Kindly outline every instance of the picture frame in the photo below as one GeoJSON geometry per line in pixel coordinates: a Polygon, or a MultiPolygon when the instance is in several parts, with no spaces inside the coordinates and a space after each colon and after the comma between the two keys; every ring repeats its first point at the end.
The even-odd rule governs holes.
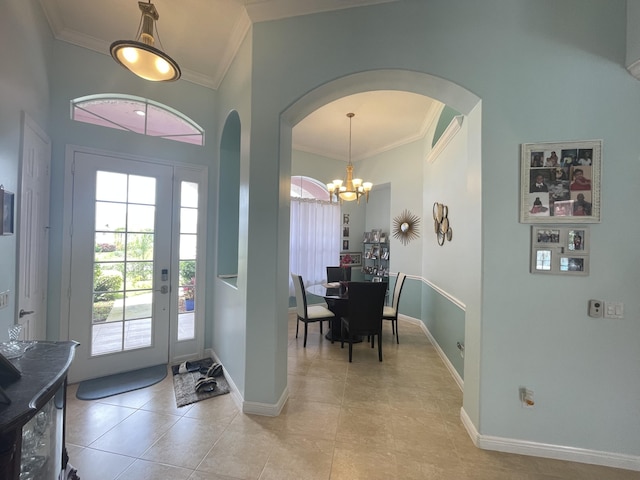
{"type": "Polygon", "coordinates": [[[566,224],[601,223],[601,170],[602,140],[588,140],[550,143],[526,143],[521,145],[520,223],[549,223],[566,224]]]}
{"type": "Polygon", "coordinates": [[[2,212],[2,220],[0,223],[0,235],[10,235],[14,234],[14,229],[15,225],[14,218],[14,211],[15,197],[14,193],[5,190],[1,184],[0,186],[0,212],[2,212]]]}
{"type": "Polygon", "coordinates": [[[362,252],[346,252],[340,254],[340,265],[347,265],[351,267],[357,267],[362,266],[362,252]],[[345,259],[350,259],[350,263],[345,263],[345,259]]]}
{"type": "Polygon", "coordinates": [[[342,250],[344,251],[348,251],[349,249],[349,240],[343,240],[342,243],[342,250]]]}
{"type": "Polygon", "coordinates": [[[576,225],[559,227],[555,225],[551,226],[536,226],[531,226],[531,243],[530,272],[537,274],[555,274],[571,276],[585,276],[589,275],[590,246],[589,227],[584,225],[576,225]]]}

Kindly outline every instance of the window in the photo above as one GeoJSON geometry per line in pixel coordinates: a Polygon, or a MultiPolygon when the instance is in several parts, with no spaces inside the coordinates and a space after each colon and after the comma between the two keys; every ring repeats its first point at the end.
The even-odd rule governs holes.
{"type": "MultiPolygon", "coordinates": [[[[290,248],[290,271],[302,276],[306,285],[310,285],[320,283],[326,280],[326,266],[337,265],[339,261],[340,243],[340,208],[339,204],[328,202],[328,192],[324,184],[312,178],[299,176],[293,176],[291,182],[290,248]]],[[[295,294],[291,280],[289,286],[290,297],[295,294]]]]}
{"type": "Polygon", "coordinates": [[[153,136],[198,145],[204,145],[204,130],[185,115],[165,105],[140,97],[125,95],[104,94],[81,97],[71,101],[71,116],[72,120],[128,131],[144,135],[153,136]]]}

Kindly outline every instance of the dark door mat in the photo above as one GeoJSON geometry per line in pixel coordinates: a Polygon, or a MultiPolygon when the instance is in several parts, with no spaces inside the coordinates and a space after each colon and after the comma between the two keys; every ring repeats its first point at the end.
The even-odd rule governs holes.
{"type": "Polygon", "coordinates": [[[78,387],[76,394],[77,398],[83,400],[94,400],[135,390],[147,387],[160,382],[167,376],[167,365],[163,364],[132,371],[120,373],[86,381],[81,382],[78,387]]]}

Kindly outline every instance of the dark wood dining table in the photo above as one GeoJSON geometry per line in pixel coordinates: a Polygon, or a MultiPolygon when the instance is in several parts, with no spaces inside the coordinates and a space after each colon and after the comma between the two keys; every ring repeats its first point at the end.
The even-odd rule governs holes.
{"type": "MultiPolygon", "coordinates": [[[[337,341],[341,341],[341,317],[346,315],[348,311],[348,287],[340,286],[336,283],[327,283],[323,284],[311,285],[306,288],[307,293],[324,298],[328,308],[335,314],[335,318],[331,321],[331,329],[324,335],[328,340],[337,341]]],[[[356,341],[362,341],[361,338],[356,341]]]]}

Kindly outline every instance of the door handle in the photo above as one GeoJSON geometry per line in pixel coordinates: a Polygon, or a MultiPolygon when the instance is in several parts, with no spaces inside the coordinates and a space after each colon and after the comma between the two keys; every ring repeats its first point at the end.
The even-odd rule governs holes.
{"type": "Polygon", "coordinates": [[[26,311],[23,309],[22,308],[19,312],[19,318],[21,318],[27,315],[30,315],[34,313],[34,311],[26,311]]]}

